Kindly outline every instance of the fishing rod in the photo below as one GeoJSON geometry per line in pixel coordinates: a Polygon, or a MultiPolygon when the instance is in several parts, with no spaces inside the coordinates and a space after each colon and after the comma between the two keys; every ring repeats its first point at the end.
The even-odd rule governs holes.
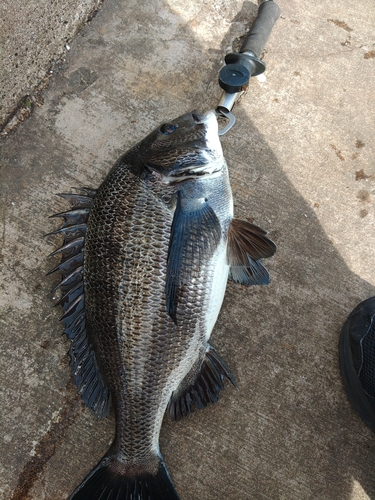
{"type": "Polygon", "coordinates": [[[225,64],[219,73],[219,85],[224,90],[215,111],[217,116],[226,118],[227,123],[223,128],[219,128],[219,135],[224,135],[232,128],[236,120],[232,110],[236,102],[247,88],[251,77],[262,74],[266,68],[265,64],[260,58],[274,25],[280,16],[280,7],[272,0],[267,0],[259,6],[257,15],[238,53],[230,53],[225,56],[225,64]]]}

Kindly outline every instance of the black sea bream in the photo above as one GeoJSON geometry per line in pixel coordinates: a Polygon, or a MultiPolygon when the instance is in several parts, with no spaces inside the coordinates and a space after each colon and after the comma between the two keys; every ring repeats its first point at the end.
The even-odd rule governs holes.
{"type": "Polygon", "coordinates": [[[57,269],[62,273],[61,292],[66,336],[71,340],[70,354],[73,377],[80,393],[87,406],[100,418],[107,414],[111,403],[114,409],[116,424],[114,441],[108,452],[69,498],[76,500],[161,500],[178,499],[159,450],[159,433],[165,411],[173,421],[180,419],[193,411],[217,400],[225,377],[234,383],[232,374],[208,341],[222,304],[228,277],[245,285],[267,284],[270,276],[259,260],[274,254],[276,245],[266,237],[266,232],[247,222],[233,219],[233,204],[227,169],[219,139],[216,117],[212,111],[202,116],[193,111],[161,126],[119,159],[98,190],[83,188],[83,194],[60,195],[71,203],[71,211],[56,215],[64,218],[63,235],[62,259],[57,269]]]}

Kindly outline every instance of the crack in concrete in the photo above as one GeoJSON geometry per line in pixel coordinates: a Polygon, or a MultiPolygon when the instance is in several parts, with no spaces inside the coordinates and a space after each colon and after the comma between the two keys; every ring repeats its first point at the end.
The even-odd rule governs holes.
{"type": "MultiPolygon", "coordinates": [[[[74,423],[77,418],[83,411],[84,407],[77,393],[67,395],[64,401],[62,410],[58,417],[57,421],[53,423],[49,431],[43,437],[35,449],[35,454],[25,465],[19,476],[18,483],[9,500],[32,500],[30,492],[35,482],[39,477],[45,468],[48,462],[54,455],[59,447],[62,443],[65,437],[67,429],[74,423]]],[[[72,387],[70,382],[67,388],[72,387]]]]}
{"type": "MultiPolygon", "coordinates": [[[[7,191],[0,189],[0,198],[2,198],[2,202],[0,208],[0,224],[2,228],[0,238],[0,264],[2,264],[4,257],[3,253],[5,248],[6,228],[6,221],[7,215],[6,211],[8,204],[8,200],[7,191]]],[[[2,174],[5,169],[4,165],[0,164],[0,171],[1,185],[4,186],[4,183],[2,178],[2,174]]],[[[2,149],[2,143],[0,146],[0,152],[2,149]]]]}
{"type": "Polygon", "coordinates": [[[3,228],[1,238],[2,243],[0,249],[0,263],[2,262],[4,258],[3,253],[3,249],[5,248],[5,244],[6,226],[6,217],[5,208],[7,200],[5,200],[4,207],[3,217],[2,226],[3,228]]]}

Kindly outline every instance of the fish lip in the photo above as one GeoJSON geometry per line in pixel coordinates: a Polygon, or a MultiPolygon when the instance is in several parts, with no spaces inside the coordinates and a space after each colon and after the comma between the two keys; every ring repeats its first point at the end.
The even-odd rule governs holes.
{"type": "Polygon", "coordinates": [[[216,124],[216,127],[218,130],[217,119],[215,112],[212,110],[208,110],[203,116],[203,123],[207,124],[207,123],[211,122],[216,124]]]}
{"type": "Polygon", "coordinates": [[[202,115],[198,110],[194,109],[191,113],[191,115],[193,119],[196,124],[201,124],[205,122],[205,114],[202,115]]]}
{"type": "Polygon", "coordinates": [[[197,110],[196,109],[191,112],[191,114],[194,120],[197,124],[202,124],[214,119],[217,120],[216,118],[216,114],[213,110],[209,110],[202,114],[197,110]]]}

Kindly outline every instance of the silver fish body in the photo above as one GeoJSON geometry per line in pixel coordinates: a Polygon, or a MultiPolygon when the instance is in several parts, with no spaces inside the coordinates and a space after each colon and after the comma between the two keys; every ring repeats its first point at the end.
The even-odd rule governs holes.
{"type": "MultiPolygon", "coordinates": [[[[83,270],[73,287],[69,282],[77,273],[74,268],[61,268],[65,282],[64,321],[73,345],[71,352],[73,375],[85,402],[101,417],[108,411],[108,396],[110,392],[116,420],[115,438],[109,451],[72,495],[70,499],[179,499],[161,458],[159,447],[159,432],[166,409],[172,419],[182,418],[196,407],[201,408],[217,400],[225,377],[234,382],[229,370],[208,342],[222,304],[228,277],[246,284],[267,284],[268,275],[257,257],[271,256],[275,249],[262,230],[245,222],[241,232],[257,233],[253,258],[242,250],[249,236],[237,237],[233,217],[233,204],[227,169],[218,136],[215,115],[211,112],[201,116],[193,112],[182,116],[170,124],[164,124],[120,158],[97,191],[87,192],[81,205],[88,213],[87,226],[80,251],[84,254],[83,270]],[[75,331],[80,332],[84,348],[75,339],[75,331]]],[[[63,248],[63,263],[72,258],[70,254],[63,248]]],[[[73,213],[81,208],[70,199],[73,204],[73,213]]],[[[65,219],[68,230],[75,226],[65,219]]]]}

